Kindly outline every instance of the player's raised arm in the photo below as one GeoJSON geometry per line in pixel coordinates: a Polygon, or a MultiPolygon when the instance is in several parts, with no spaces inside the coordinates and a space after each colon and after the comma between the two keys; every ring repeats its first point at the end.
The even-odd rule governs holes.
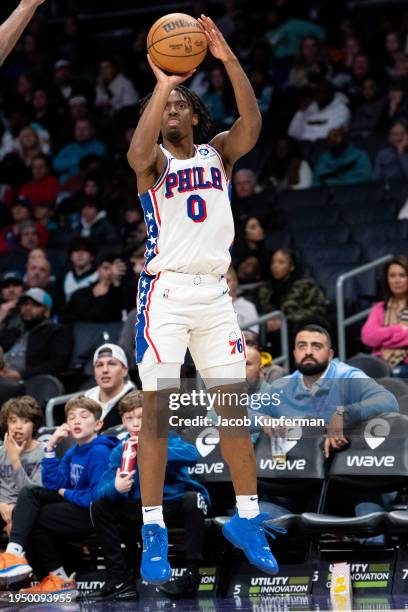
{"type": "Polygon", "coordinates": [[[0,65],[2,65],[6,58],[12,50],[29,22],[38,6],[44,2],[44,0],[22,0],[13,12],[0,26],[0,65]]]}
{"type": "Polygon", "coordinates": [[[252,86],[237,58],[225,40],[223,36],[215,24],[209,17],[203,15],[198,20],[206,33],[208,46],[213,56],[222,61],[232,84],[239,113],[239,117],[228,132],[224,132],[215,136],[212,142],[223,157],[229,170],[237,159],[251,150],[256,144],[261,128],[262,122],[261,115],[252,86]]]}
{"type": "MultiPolygon", "coordinates": [[[[181,75],[168,75],[155,65],[148,54],[147,59],[156,77],[157,82],[152,94],[140,118],[134,133],[127,156],[129,163],[138,175],[145,173],[149,174],[153,174],[160,149],[158,149],[157,144],[160,132],[163,114],[168,98],[172,90],[192,75],[194,71],[181,75]]],[[[162,153],[162,162],[164,166],[164,157],[162,153]]]]}

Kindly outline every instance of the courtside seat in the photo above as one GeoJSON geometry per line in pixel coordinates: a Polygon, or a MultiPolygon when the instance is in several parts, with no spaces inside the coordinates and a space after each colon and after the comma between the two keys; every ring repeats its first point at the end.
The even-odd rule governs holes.
{"type": "Polygon", "coordinates": [[[387,514],[386,522],[387,520],[387,527],[389,531],[394,534],[402,534],[406,535],[408,532],[408,511],[392,511],[387,514]]]}
{"type": "Polygon", "coordinates": [[[387,377],[378,378],[377,381],[379,384],[383,386],[389,391],[398,399],[408,393],[408,383],[404,379],[390,376],[385,376],[387,377]]]}
{"type": "Polygon", "coordinates": [[[311,536],[320,536],[328,534],[334,534],[341,537],[351,537],[353,536],[366,537],[377,535],[383,533],[387,517],[387,512],[376,512],[358,517],[347,517],[327,514],[309,513],[303,513],[300,518],[300,523],[304,532],[311,536]]]}

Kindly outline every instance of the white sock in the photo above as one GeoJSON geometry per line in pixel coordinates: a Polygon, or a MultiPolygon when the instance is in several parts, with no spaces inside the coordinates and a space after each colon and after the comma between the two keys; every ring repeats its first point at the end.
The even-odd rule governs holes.
{"type": "Polygon", "coordinates": [[[152,506],[142,507],[143,521],[144,524],[156,524],[160,525],[163,529],[165,526],[163,516],[163,509],[162,504],[158,506],[152,506]]]}
{"type": "Polygon", "coordinates": [[[65,580],[69,579],[68,578],[68,576],[65,571],[63,567],[62,566],[54,570],[49,573],[55,576],[57,576],[65,580]]]}
{"type": "Polygon", "coordinates": [[[239,517],[249,519],[253,518],[259,514],[258,495],[236,495],[236,505],[239,517]]]}
{"type": "Polygon", "coordinates": [[[9,542],[6,549],[6,552],[14,554],[18,556],[24,557],[24,551],[22,546],[16,543],[10,542],[9,542]]]}

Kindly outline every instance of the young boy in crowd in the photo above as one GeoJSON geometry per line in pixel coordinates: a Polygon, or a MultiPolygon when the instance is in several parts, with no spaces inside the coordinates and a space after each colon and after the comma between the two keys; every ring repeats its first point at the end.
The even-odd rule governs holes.
{"type": "MultiPolygon", "coordinates": [[[[109,577],[103,589],[94,593],[93,598],[101,600],[123,600],[137,598],[137,592],[121,548],[122,539],[119,530],[119,526],[133,529],[135,537],[143,521],[142,516],[139,477],[137,468],[127,476],[121,477],[120,470],[124,442],[112,450],[108,468],[102,476],[98,490],[98,500],[92,503],[91,512],[98,540],[102,548],[109,577]]],[[[164,516],[168,525],[179,526],[183,525],[185,530],[186,559],[187,571],[183,577],[162,585],[161,590],[174,597],[195,596],[199,585],[199,567],[204,539],[205,515],[210,502],[208,493],[202,485],[192,479],[188,473],[187,467],[195,464],[200,456],[194,446],[185,442],[179,436],[170,434],[168,440],[168,462],[164,490],[164,516]]],[[[133,391],[125,396],[119,403],[119,411],[130,439],[136,442],[141,426],[143,402],[143,395],[141,391],[133,391]]],[[[143,530],[149,532],[149,524],[144,524],[143,530]]]]}
{"type": "Polygon", "coordinates": [[[42,411],[34,398],[26,395],[21,397],[11,399],[4,403],[0,412],[0,427],[4,437],[4,445],[0,447],[0,530],[4,530],[9,536],[11,527],[11,517],[19,492],[26,486],[35,486],[41,485],[41,462],[44,456],[43,444],[33,439],[42,423],[43,417],[42,411]]]}
{"type": "Polygon", "coordinates": [[[8,546],[5,553],[0,554],[0,583],[20,581],[32,573],[32,567],[40,581],[40,585],[20,590],[25,593],[71,594],[72,600],[77,594],[75,580],[68,577],[61,564],[56,544],[62,540],[80,540],[94,531],[89,514],[89,506],[96,497],[96,490],[101,476],[106,468],[111,450],[115,445],[115,441],[98,433],[102,426],[100,405],[92,399],[81,396],[69,400],[65,407],[66,423],[57,428],[47,444],[42,465],[42,487],[26,487],[22,489],[13,512],[13,522],[8,546]],[[61,460],[56,458],[55,447],[68,436],[72,436],[76,444],[68,450],[61,460]],[[24,557],[26,549],[28,560],[24,557]]]}

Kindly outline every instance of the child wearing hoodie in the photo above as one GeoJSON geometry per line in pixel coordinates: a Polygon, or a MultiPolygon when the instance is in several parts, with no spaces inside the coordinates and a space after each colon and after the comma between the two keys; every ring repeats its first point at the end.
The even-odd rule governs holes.
{"type": "MultiPolygon", "coordinates": [[[[120,469],[124,442],[115,447],[111,454],[108,467],[101,478],[97,493],[99,499],[91,505],[91,513],[98,540],[102,548],[109,578],[101,590],[93,593],[92,599],[106,601],[122,601],[135,599],[137,595],[134,581],[127,567],[121,544],[120,526],[132,529],[135,541],[143,522],[138,468],[125,476],[121,476],[120,469]]],[[[196,594],[200,582],[199,567],[204,540],[205,518],[210,501],[207,490],[190,476],[187,468],[198,462],[199,456],[195,446],[184,441],[178,436],[170,431],[168,441],[168,461],[164,489],[164,514],[167,524],[174,526],[184,526],[187,570],[184,575],[161,586],[161,590],[171,597],[192,596],[196,594]]],[[[132,391],[119,401],[119,412],[130,439],[137,443],[142,420],[143,396],[142,391],[132,391]]],[[[144,526],[149,531],[149,524],[144,526]]]]}
{"type": "Polygon", "coordinates": [[[100,478],[106,467],[110,453],[116,442],[112,439],[97,433],[102,427],[100,404],[89,398],[81,396],[71,399],[65,406],[66,423],[57,428],[48,442],[42,464],[42,487],[25,487],[20,494],[13,512],[13,523],[10,535],[10,540],[5,553],[0,554],[0,584],[20,581],[31,574],[33,569],[40,580],[39,585],[21,590],[22,593],[52,594],[61,596],[61,601],[72,601],[77,595],[75,580],[68,577],[61,563],[56,545],[57,541],[83,538],[94,531],[89,512],[89,506],[96,497],[96,491],[100,478]],[[61,460],[56,457],[55,446],[70,435],[77,443],[66,452],[61,460]]]}

